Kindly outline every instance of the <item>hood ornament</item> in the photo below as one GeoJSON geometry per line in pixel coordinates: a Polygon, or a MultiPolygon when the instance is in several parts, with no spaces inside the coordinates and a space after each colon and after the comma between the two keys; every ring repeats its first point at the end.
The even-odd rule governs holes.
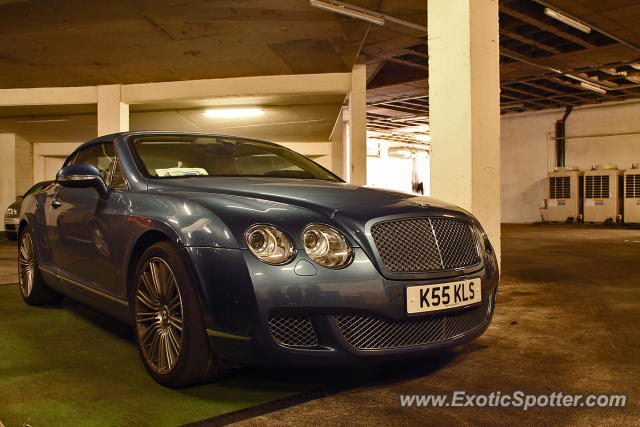
{"type": "Polygon", "coordinates": [[[414,203],[410,203],[410,207],[411,206],[422,208],[429,208],[430,206],[431,205],[425,202],[412,202],[414,203]]]}

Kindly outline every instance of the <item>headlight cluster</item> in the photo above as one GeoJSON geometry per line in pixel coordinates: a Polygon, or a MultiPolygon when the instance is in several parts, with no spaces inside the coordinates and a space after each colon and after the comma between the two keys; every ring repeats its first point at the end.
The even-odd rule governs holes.
{"type": "MultiPolygon", "coordinates": [[[[339,269],[348,266],[353,258],[353,251],[343,234],[330,226],[319,224],[311,224],[304,228],[301,236],[305,252],[314,261],[320,265],[332,269],[339,269]]],[[[258,224],[247,229],[245,236],[247,247],[257,258],[266,263],[274,265],[284,264],[292,260],[295,256],[294,244],[285,233],[274,226],[258,224]]]]}
{"type": "Polygon", "coordinates": [[[329,226],[317,224],[308,225],[303,231],[302,238],[304,248],[308,256],[317,263],[325,267],[335,269],[343,268],[351,262],[353,255],[353,251],[342,234],[329,226]]]}
{"type": "Polygon", "coordinates": [[[18,215],[18,213],[17,209],[13,208],[8,208],[5,213],[5,217],[14,217],[18,215]]]}
{"type": "Polygon", "coordinates": [[[257,258],[266,263],[276,265],[283,264],[291,260],[295,256],[293,244],[286,234],[275,227],[266,225],[255,225],[246,230],[245,236],[246,242],[249,249],[257,258]]]}

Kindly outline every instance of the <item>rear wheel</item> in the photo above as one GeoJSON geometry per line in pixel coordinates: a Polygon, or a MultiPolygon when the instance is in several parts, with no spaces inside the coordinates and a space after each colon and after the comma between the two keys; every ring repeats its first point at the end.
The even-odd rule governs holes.
{"type": "Polygon", "coordinates": [[[181,256],[176,248],[168,242],[161,242],[153,245],[144,252],[137,269],[133,303],[133,309],[138,347],[145,366],[153,378],[161,384],[170,387],[179,387],[197,384],[222,376],[224,371],[217,357],[211,348],[206,334],[201,310],[192,281],[181,256]]]}
{"type": "Polygon", "coordinates": [[[61,295],[47,286],[44,281],[38,268],[35,248],[30,227],[27,225],[20,235],[20,239],[18,245],[18,275],[21,294],[26,303],[32,305],[36,305],[56,303],[61,299],[61,295]]]}

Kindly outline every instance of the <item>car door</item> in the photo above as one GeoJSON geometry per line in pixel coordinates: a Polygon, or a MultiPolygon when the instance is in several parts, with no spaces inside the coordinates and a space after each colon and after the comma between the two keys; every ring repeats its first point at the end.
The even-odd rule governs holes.
{"type": "MultiPolygon", "coordinates": [[[[111,189],[105,194],[100,195],[95,188],[76,188],[66,187],[56,184],[51,191],[51,200],[48,207],[47,226],[53,260],[62,276],[113,296],[121,297],[115,271],[110,243],[114,224],[111,217],[115,214],[122,192],[111,189]]],[[[66,166],[83,163],[95,166],[102,174],[109,187],[116,160],[115,150],[112,143],[99,143],[87,147],[80,151],[66,166]]]]}

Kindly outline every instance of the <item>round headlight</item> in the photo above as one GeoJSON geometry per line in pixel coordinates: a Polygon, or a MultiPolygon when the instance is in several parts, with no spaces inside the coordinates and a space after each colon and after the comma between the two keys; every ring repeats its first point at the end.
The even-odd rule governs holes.
{"type": "Polygon", "coordinates": [[[314,261],[322,266],[333,269],[338,269],[343,268],[349,265],[353,258],[353,251],[343,235],[338,231],[331,227],[319,224],[311,224],[304,229],[302,235],[302,241],[307,255],[314,261]]]}
{"type": "Polygon", "coordinates": [[[245,236],[246,243],[250,251],[259,259],[267,264],[278,265],[288,263],[295,255],[293,244],[284,232],[275,227],[267,225],[254,225],[247,229],[245,236]]]}

